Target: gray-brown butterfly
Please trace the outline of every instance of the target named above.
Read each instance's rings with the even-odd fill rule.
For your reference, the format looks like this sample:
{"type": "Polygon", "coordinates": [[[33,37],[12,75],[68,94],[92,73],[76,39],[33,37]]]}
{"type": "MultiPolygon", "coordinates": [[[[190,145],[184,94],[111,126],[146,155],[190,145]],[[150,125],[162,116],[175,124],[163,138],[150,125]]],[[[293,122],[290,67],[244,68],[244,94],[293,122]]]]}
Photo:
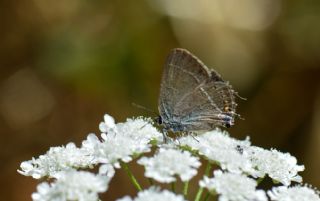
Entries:
{"type": "Polygon", "coordinates": [[[160,115],[158,118],[158,123],[163,125],[165,130],[170,130],[174,132],[204,131],[213,129],[218,126],[231,127],[234,123],[234,119],[236,115],[236,108],[235,97],[236,93],[228,82],[224,81],[218,73],[212,69],[208,69],[198,58],[188,51],[180,48],[175,48],[169,54],[163,70],[158,107],[160,115]]]}

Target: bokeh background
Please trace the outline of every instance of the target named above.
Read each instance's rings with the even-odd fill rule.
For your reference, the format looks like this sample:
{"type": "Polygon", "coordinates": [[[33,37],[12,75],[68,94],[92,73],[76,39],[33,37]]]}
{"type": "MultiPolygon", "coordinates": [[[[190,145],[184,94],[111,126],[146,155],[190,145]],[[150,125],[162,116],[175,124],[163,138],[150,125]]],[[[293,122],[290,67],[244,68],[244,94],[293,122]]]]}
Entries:
{"type": "MultiPolygon", "coordinates": [[[[267,148],[273,147],[296,156],[299,164],[305,164],[306,170],[302,173],[305,182],[320,188],[320,57],[320,1],[278,0],[187,0],[93,1],[75,0],[61,1],[39,0],[0,0],[0,7],[0,159],[0,189],[2,200],[31,200],[30,194],[36,190],[37,181],[20,175],[16,172],[21,161],[43,154],[49,147],[62,145],[72,141],[78,144],[91,132],[99,133],[98,126],[105,113],[109,113],[119,121],[123,121],[128,117],[144,115],[153,117],[155,115],[133,107],[132,103],[140,104],[157,112],[157,104],[162,68],[167,54],[173,47],[183,47],[194,53],[210,67],[215,68],[247,101],[239,100],[238,111],[245,120],[237,120],[235,126],[228,130],[232,136],[243,139],[249,134],[253,144],[267,148]]],[[[135,193],[125,174],[120,172],[112,183],[111,188],[103,200],[112,200],[123,195],[127,192],[135,193]]],[[[135,168],[142,174],[144,169],[135,168]]]]}

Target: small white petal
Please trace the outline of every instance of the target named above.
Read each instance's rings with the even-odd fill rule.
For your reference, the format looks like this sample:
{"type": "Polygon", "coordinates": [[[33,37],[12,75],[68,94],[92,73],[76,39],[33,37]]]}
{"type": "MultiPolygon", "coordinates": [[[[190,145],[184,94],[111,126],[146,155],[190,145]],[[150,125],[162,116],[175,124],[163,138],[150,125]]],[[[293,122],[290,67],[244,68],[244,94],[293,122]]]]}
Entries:
{"type": "Polygon", "coordinates": [[[104,133],[105,133],[109,130],[108,129],[107,125],[103,122],[102,121],[99,125],[99,130],[104,133]]]}
{"type": "Polygon", "coordinates": [[[101,175],[105,175],[111,178],[114,176],[115,172],[115,170],[113,166],[109,164],[104,164],[100,166],[99,169],[99,174],[101,175]]]}
{"type": "Polygon", "coordinates": [[[117,130],[114,118],[111,116],[107,114],[105,114],[104,117],[104,122],[102,122],[99,124],[99,128],[102,133],[117,133],[117,130]]]}
{"type": "Polygon", "coordinates": [[[113,117],[107,114],[105,114],[104,117],[104,121],[107,127],[113,128],[117,125],[115,125],[115,121],[113,117]]]}
{"type": "Polygon", "coordinates": [[[41,171],[37,169],[34,167],[32,161],[34,160],[29,160],[31,161],[26,161],[22,162],[20,166],[21,170],[17,170],[18,172],[19,173],[25,176],[31,176],[35,179],[40,179],[42,176],[41,171]]]}
{"type": "Polygon", "coordinates": [[[310,201],[320,201],[319,192],[316,190],[306,186],[295,186],[291,187],[282,186],[278,187],[271,188],[273,189],[269,191],[268,190],[268,194],[271,199],[271,200],[276,201],[305,201],[303,200],[310,201]]]}
{"type": "Polygon", "coordinates": [[[159,152],[151,158],[142,157],[138,162],[139,164],[144,165],[146,170],[145,172],[145,176],[156,180],[165,183],[169,183],[175,181],[176,179],[174,176],[176,175],[180,177],[182,181],[187,181],[197,174],[197,169],[201,164],[198,158],[191,155],[190,152],[177,150],[173,149],[168,149],[160,148],[159,152]]]}
{"type": "Polygon", "coordinates": [[[40,184],[37,187],[37,192],[33,193],[32,194],[32,199],[38,201],[38,200],[41,201],[49,200],[50,198],[49,193],[50,195],[50,185],[48,183],[44,182],[40,184]]]}
{"type": "Polygon", "coordinates": [[[233,173],[224,173],[220,170],[214,171],[214,177],[212,178],[204,177],[199,183],[199,185],[206,188],[210,191],[212,191],[219,194],[219,200],[228,201],[249,201],[253,200],[258,201],[267,201],[267,198],[265,192],[261,190],[256,190],[257,185],[256,181],[244,175],[233,173]]]}
{"type": "Polygon", "coordinates": [[[94,153],[97,148],[101,143],[101,142],[97,136],[95,134],[91,133],[87,136],[87,139],[82,142],[82,148],[89,151],[89,152],[94,153]]]}

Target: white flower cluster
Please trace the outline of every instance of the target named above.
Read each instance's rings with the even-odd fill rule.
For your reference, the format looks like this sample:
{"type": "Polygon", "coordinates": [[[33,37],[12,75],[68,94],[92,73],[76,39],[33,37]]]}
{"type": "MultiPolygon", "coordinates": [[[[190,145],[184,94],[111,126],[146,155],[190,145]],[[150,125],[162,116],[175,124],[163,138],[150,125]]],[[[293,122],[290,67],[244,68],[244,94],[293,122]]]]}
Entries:
{"type": "Polygon", "coordinates": [[[167,183],[172,182],[177,180],[173,175],[178,175],[182,181],[188,181],[197,174],[197,169],[201,164],[198,158],[191,155],[190,152],[173,149],[168,149],[160,148],[159,152],[155,156],[151,158],[142,157],[138,162],[138,163],[145,166],[146,170],[145,175],[147,177],[152,178],[160,182],[167,183]]]}
{"type": "Polygon", "coordinates": [[[120,166],[119,161],[128,162],[132,160],[132,156],[142,154],[150,151],[152,146],[151,142],[155,140],[158,144],[163,141],[163,136],[156,128],[152,126],[150,119],[144,119],[140,118],[134,119],[129,119],[124,123],[120,123],[116,124],[111,116],[105,114],[105,121],[100,124],[101,136],[103,140],[101,144],[98,138],[91,135],[90,138],[83,142],[83,147],[93,152],[99,163],[105,163],[114,165],[114,167],[119,168],[120,166]]]}
{"type": "Polygon", "coordinates": [[[127,196],[124,197],[120,199],[115,200],[117,201],[186,201],[183,197],[182,195],[178,195],[166,190],[161,191],[159,188],[155,187],[150,187],[150,188],[141,192],[139,192],[137,197],[133,199],[131,197],[127,196]]]}
{"type": "MultiPolygon", "coordinates": [[[[199,183],[200,186],[208,189],[209,191],[219,195],[219,201],[252,201],[250,200],[259,201],[267,201],[268,199],[265,192],[262,190],[257,190],[257,184],[256,180],[250,178],[245,175],[227,172],[223,172],[220,170],[215,170],[213,178],[209,178],[205,176],[199,183]]],[[[292,187],[284,186],[275,187],[268,191],[267,193],[271,201],[320,201],[319,192],[311,187],[297,185],[292,187]]]]}
{"type": "Polygon", "coordinates": [[[233,173],[227,173],[229,172],[224,173],[220,169],[214,172],[214,178],[203,177],[205,178],[199,182],[200,186],[204,187],[211,191],[215,192],[220,195],[219,200],[224,201],[224,200],[233,201],[247,201],[251,200],[260,201],[267,201],[267,198],[265,192],[261,190],[256,190],[257,184],[255,180],[248,177],[244,175],[233,173]]]}
{"type": "Polygon", "coordinates": [[[258,177],[263,178],[266,174],[274,180],[280,182],[285,185],[290,185],[291,181],[302,182],[302,178],[297,173],[304,170],[304,165],[297,165],[297,161],[296,158],[287,153],[282,153],[275,150],[266,150],[259,147],[251,146],[248,139],[242,141],[232,138],[225,132],[224,132],[217,129],[195,137],[189,136],[183,137],[179,140],[181,145],[187,146],[193,150],[197,151],[208,159],[220,165],[221,169],[234,173],[241,173],[248,174],[256,178],[258,177]]]}
{"type": "Polygon", "coordinates": [[[199,154],[204,156],[208,159],[220,165],[222,169],[237,173],[246,172],[255,172],[251,164],[250,159],[243,156],[243,149],[247,149],[250,145],[250,141],[247,139],[243,141],[237,140],[231,137],[225,132],[223,132],[218,129],[193,137],[194,136],[188,136],[178,139],[181,145],[189,146],[193,150],[199,151],[199,154]]]}
{"type": "Polygon", "coordinates": [[[287,186],[291,184],[291,181],[302,182],[302,177],[298,175],[298,172],[305,170],[303,165],[297,165],[297,159],[293,156],[288,153],[282,153],[274,149],[270,150],[266,150],[259,147],[252,146],[246,151],[249,157],[252,162],[253,167],[257,169],[259,174],[259,177],[263,177],[267,174],[270,178],[283,184],[287,186]]]}
{"type": "Polygon", "coordinates": [[[35,201],[53,201],[51,200],[60,201],[74,200],[83,201],[98,201],[98,193],[104,192],[107,190],[110,179],[109,177],[102,175],[95,175],[88,172],[71,170],[69,171],[60,172],[56,174],[57,180],[51,184],[44,182],[38,185],[37,189],[38,191],[32,194],[32,199],[35,201]]]}
{"type": "MultiPolygon", "coordinates": [[[[185,183],[183,194],[187,194],[188,182],[196,175],[201,164],[200,157],[206,160],[208,164],[216,163],[221,170],[215,170],[212,178],[205,176],[199,183],[200,188],[197,195],[199,201],[203,188],[213,195],[218,195],[218,201],[265,201],[269,199],[275,201],[296,201],[301,200],[320,201],[319,193],[310,187],[298,185],[290,188],[292,182],[302,183],[302,177],[297,174],[305,169],[303,165],[297,165],[297,159],[288,153],[282,153],[274,149],[268,150],[251,145],[250,139],[240,140],[232,138],[226,133],[218,129],[195,136],[188,135],[177,139],[164,142],[163,135],[152,125],[151,120],[142,118],[130,119],[123,123],[116,123],[111,115],[104,115],[104,121],[99,126],[101,133],[99,137],[90,133],[78,148],[74,143],[70,143],[65,146],[50,148],[46,154],[21,163],[19,173],[37,179],[45,177],[53,178],[51,183],[44,182],[38,185],[37,192],[32,194],[32,199],[36,201],[46,201],[50,200],[61,201],[73,200],[86,201],[95,201],[99,199],[98,194],[106,191],[111,180],[115,174],[116,168],[124,167],[125,171],[130,171],[126,164],[141,155],[151,151],[152,147],[156,149],[153,156],[144,156],[137,160],[138,164],[143,165],[145,169],[145,176],[161,183],[169,183],[176,182],[178,178],[185,183]],[[284,186],[275,187],[266,192],[257,188],[257,179],[267,176],[284,186]],[[97,166],[99,170],[97,174],[81,171],[77,169],[92,168],[97,166]]],[[[162,190],[153,186],[146,190],[140,190],[136,198],[126,196],[116,201],[144,201],[149,200],[158,201],[162,200],[175,201],[184,201],[185,197],[166,190],[162,190]]],[[[135,178],[128,172],[131,180],[137,189],[142,189],[135,178]]]]}
{"type": "Polygon", "coordinates": [[[320,201],[319,192],[318,192],[310,187],[304,186],[295,186],[291,187],[281,186],[279,187],[275,187],[271,189],[273,190],[268,191],[268,194],[271,200],[276,201],[320,201]]]}
{"type": "Polygon", "coordinates": [[[18,173],[38,179],[45,177],[54,178],[54,182],[50,183],[41,183],[37,189],[39,191],[32,195],[33,200],[41,201],[52,200],[97,200],[97,193],[104,192],[107,188],[108,184],[115,172],[114,168],[120,168],[119,161],[127,162],[131,161],[133,156],[148,152],[151,150],[152,143],[161,143],[163,140],[163,136],[156,128],[152,126],[149,119],[138,118],[136,119],[129,119],[124,123],[115,124],[114,120],[110,115],[105,115],[104,120],[99,126],[101,130],[101,141],[95,134],[89,134],[86,140],[82,141],[82,145],[79,149],[73,142],[61,147],[53,147],[45,154],[31,160],[22,162],[18,173]],[[76,169],[91,168],[100,163],[99,173],[97,175],[87,172],[77,172],[76,169]]]}
{"type": "Polygon", "coordinates": [[[31,176],[36,179],[39,179],[43,177],[55,177],[55,174],[62,171],[66,171],[75,168],[83,168],[90,167],[97,162],[92,154],[86,150],[75,147],[77,146],[73,143],[70,143],[65,146],[58,147],[54,147],[50,148],[48,152],[44,155],[39,156],[37,159],[33,158],[32,160],[22,162],[20,166],[21,170],[18,170],[18,172],[26,176],[31,176]]]}
{"type": "Polygon", "coordinates": [[[163,139],[163,135],[156,130],[157,129],[150,124],[150,121],[141,118],[135,119],[128,119],[126,123],[115,124],[113,119],[110,115],[105,115],[105,122],[100,124],[102,141],[94,134],[89,134],[86,140],[82,141],[82,147],[77,148],[73,142],[64,147],[52,147],[45,155],[41,155],[39,158],[26,161],[21,163],[20,170],[17,171],[26,176],[31,176],[36,179],[38,179],[46,176],[51,177],[55,177],[56,172],[65,171],[71,169],[88,168],[100,163],[110,164],[118,168],[120,168],[119,161],[127,162],[131,161],[133,155],[149,152],[151,146],[150,142],[153,141],[161,142],[163,139]]]}

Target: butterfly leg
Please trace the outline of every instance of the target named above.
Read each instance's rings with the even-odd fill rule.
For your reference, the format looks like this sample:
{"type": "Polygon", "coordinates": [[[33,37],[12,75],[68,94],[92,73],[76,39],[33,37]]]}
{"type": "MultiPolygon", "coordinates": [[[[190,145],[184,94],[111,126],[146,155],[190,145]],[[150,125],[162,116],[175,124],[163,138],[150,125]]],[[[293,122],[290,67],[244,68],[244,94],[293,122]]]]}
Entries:
{"type": "Polygon", "coordinates": [[[169,139],[168,134],[168,133],[167,129],[163,128],[162,131],[162,133],[165,145],[167,143],[169,139]]]}
{"type": "Polygon", "coordinates": [[[144,124],[144,125],[139,128],[142,129],[149,123],[144,124]]]}
{"type": "Polygon", "coordinates": [[[189,132],[188,132],[192,138],[198,142],[200,141],[196,138],[196,137],[195,133],[191,131],[189,132]]]}

